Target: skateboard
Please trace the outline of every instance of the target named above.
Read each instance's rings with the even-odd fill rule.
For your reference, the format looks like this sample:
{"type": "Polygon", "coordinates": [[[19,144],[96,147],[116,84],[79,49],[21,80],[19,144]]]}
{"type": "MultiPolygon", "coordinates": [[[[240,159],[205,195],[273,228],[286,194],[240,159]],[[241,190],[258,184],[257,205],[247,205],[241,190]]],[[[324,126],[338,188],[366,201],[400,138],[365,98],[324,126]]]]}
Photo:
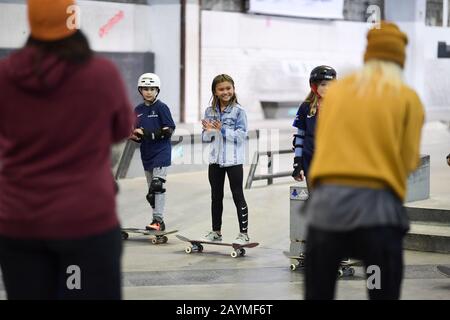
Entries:
{"type": "Polygon", "coordinates": [[[283,252],[287,258],[291,259],[295,263],[291,263],[290,266],[290,270],[293,271],[297,270],[299,268],[304,268],[304,261],[305,257],[303,253],[301,253],[297,256],[292,255],[290,254],[292,253],[284,251],[286,252],[283,252]]]}
{"type": "Polygon", "coordinates": [[[127,240],[129,238],[129,234],[139,234],[153,236],[155,237],[151,239],[152,244],[160,244],[165,243],[169,240],[168,239],[166,235],[178,232],[178,230],[164,231],[152,231],[144,229],[136,228],[122,228],[121,231],[122,238],[123,240],[127,240]]]}
{"type": "Polygon", "coordinates": [[[183,236],[177,235],[175,236],[182,241],[191,243],[191,246],[185,247],[185,252],[189,254],[193,252],[203,252],[203,244],[207,244],[225,246],[229,246],[233,248],[233,251],[230,253],[231,257],[235,258],[239,256],[244,256],[246,253],[245,248],[251,248],[255,247],[259,245],[259,243],[254,242],[243,245],[234,243],[230,243],[218,242],[199,240],[195,240],[189,239],[183,236]]]}
{"type": "Polygon", "coordinates": [[[355,272],[355,269],[352,267],[355,266],[361,266],[362,264],[362,262],[361,261],[353,260],[349,260],[347,261],[341,261],[338,272],[338,277],[349,276],[354,276],[355,272]]]}
{"type": "MultiPolygon", "coordinates": [[[[355,260],[351,260],[349,261],[342,261],[339,266],[338,275],[338,277],[349,276],[354,276],[356,270],[352,267],[355,266],[360,266],[362,262],[355,260]]],[[[292,255],[290,252],[284,252],[284,253],[287,257],[295,262],[290,265],[290,270],[293,271],[297,270],[299,268],[304,268],[305,264],[304,266],[305,257],[304,253],[301,253],[297,256],[292,255]]]]}
{"type": "Polygon", "coordinates": [[[438,272],[439,272],[443,275],[447,277],[450,277],[450,268],[449,266],[439,265],[437,267],[438,272]]]}

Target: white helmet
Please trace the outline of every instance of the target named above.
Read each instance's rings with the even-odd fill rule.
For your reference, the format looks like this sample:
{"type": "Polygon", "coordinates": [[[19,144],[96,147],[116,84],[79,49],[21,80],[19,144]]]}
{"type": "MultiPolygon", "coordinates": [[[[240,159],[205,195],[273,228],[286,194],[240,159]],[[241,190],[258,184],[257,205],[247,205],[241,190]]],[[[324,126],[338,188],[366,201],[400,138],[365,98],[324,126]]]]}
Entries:
{"type": "Polygon", "coordinates": [[[143,73],[139,78],[137,86],[139,90],[140,87],[155,87],[159,89],[160,89],[161,84],[160,79],[156,74],[152,73],[143,73]]]}

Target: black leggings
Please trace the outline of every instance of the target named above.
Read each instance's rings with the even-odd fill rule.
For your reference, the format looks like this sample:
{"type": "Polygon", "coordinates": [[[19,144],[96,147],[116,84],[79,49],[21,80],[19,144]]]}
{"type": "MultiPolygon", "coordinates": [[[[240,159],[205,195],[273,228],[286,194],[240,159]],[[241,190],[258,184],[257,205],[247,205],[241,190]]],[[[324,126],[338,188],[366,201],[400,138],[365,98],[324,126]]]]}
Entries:
{"type": "MultiPolygon", "coordinates": [[[[366,271],[369,266],[377,266],[380,271],[380,288],[368,287],[368,292],[370,299],[393,300],[399,299],[403,272],[403,255],[402,242],[405,232],[401,228],[387,227],[373,227],[356,229],[352,231],[344,232],[327,231],[311,227],[308,230],[306,246],[305,275],[305,300],[328,300],[334,298],[338,266],[344,257],[349,257],[362,260],[366,271]]],[[[365,276],[371,276],[374,272],[368,269],[369,273],[365,276]]]]}
{"type": "Polygon", "coordinates": [[[208,175],[211,188],[211,195],[212,203],[211,207],[212,213],[212,231],[220,231],[222,223],[223,203],[225,174],[227,174],[234,202],[236,207],[240,231],[242,233],[248,233],[248,208],[244,197],[243,188],[243,166],[239,165],[228,167],[221,167],[216,164],[209,164],[208,175]]]}
{"type": "Polygon", "coordinates": [[[121,266],[122,241],[119,227],[99,235],[73,240],[35,240],[15,239],[0,237],[0,264],[2,271],[3,280],[8,299],[32,300],[43,299],[80,299],[84,300],[95,299],[101,299],[116,300],[121,299],[121,266]]]}

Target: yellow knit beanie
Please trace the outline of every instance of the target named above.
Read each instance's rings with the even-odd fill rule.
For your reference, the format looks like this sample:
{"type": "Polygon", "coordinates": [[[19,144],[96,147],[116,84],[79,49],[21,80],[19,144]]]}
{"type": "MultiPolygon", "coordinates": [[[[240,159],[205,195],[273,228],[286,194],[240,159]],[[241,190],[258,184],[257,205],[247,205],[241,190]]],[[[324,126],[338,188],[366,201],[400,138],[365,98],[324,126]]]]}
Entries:
{"type": "Polygon", "coordinates": [[[379,26],[372,29],[368,32],[367,37],[368,41],[366,51],[364,57],[364,62],[373,59],[377,59],[390,61],[398,63],[403,69],[406,57],[405,50],[408,41],[407,35],[400,30],[397,25],[393,23],[382,21],[379,26]]]}

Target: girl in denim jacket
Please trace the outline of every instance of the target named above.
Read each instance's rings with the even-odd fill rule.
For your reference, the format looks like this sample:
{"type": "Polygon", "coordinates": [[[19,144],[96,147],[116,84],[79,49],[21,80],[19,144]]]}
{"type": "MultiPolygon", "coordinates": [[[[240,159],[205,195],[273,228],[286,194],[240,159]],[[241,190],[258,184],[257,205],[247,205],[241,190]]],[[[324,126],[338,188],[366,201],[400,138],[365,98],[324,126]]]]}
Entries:
{"type": "Polygon", "coordinates": [[[212,85],[212,105],[206,109],[204,118],[202,122],[203,131],[202,140],[211,143],[209,159],[208,177],[211,186],[212,212],[212,230],[204,238],[208,241],[222,241],[221,227],[222,221],[225,173],[228,177],[233,198],[237,210],[240,232],[234,243],[245,244],[249,242],[248,231],[248,210],[243,191],[243,167],[247,134],[247,119],[245,111],[238,103],[235,91],[233,78],[225,74],[220,74],[214,78],[212,85]]]}

